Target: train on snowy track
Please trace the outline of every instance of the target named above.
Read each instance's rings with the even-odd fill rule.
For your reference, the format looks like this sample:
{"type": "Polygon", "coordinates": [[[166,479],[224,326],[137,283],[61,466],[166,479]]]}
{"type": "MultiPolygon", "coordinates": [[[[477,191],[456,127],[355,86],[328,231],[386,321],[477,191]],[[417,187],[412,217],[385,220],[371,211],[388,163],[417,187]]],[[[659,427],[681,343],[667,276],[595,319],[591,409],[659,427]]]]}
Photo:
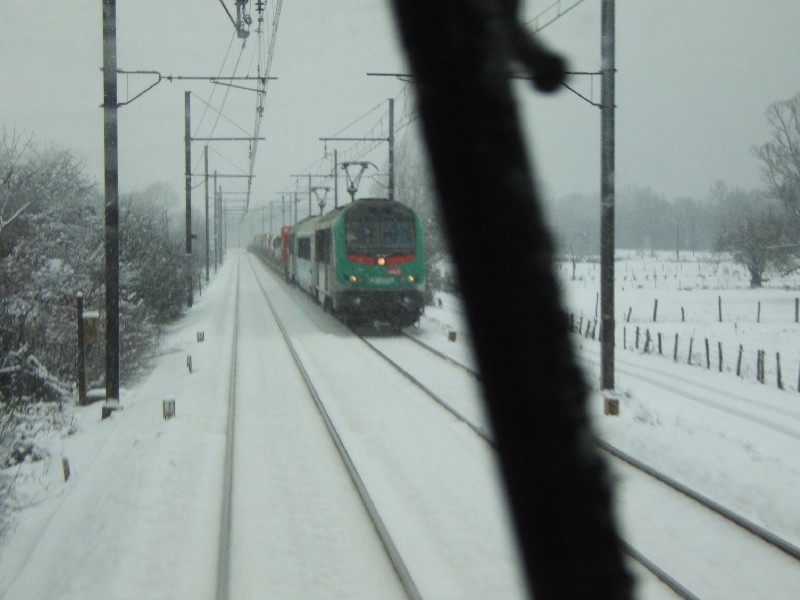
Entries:
{"type": "Polygon", "coordinates": [[[263,234],[254,238],[253,249],[282,271],[286,279],[310,294],[324,308],[348,325],[386,324],[396,330],[416,323],[423,311],[425,278],[423,229],[419,218],[413,210],[399,202],[380,198],[363,198],[322,215],[305,219],[290,227],[282,227],[280,236],[263,234]]]}

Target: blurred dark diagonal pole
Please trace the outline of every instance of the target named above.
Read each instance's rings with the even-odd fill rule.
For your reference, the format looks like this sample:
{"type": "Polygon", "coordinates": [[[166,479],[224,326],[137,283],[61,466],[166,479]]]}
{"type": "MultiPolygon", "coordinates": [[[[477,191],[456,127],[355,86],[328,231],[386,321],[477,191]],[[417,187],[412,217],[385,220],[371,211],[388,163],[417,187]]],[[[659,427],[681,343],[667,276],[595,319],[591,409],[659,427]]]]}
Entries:
{"type": "Polygon", "coordinates": [[[601,273],[601,390],[615,390],[615,311],[614,288],[615,268],[614,261],[615,239],[615,63],[615,0],[603,0],[602,6],[601,59],[602,84],[601,99],[601,251],[600,267],[601,273]]]}
{"type": "Polygon", "coordinates": [[[105,375],[106,399],[107,403],[119,403],[119,252],[118,205],[118,143],[117,98],[116,15],[116,0],[103,0],[103,65],[104,93],[103,97],[104,121],[104,190],[105,214],[106,324],[105,375]]]}
{"type": "Polygon", "coordinates": [[[562,60],[544,51],[520,28],[514,0],[393,0],[392,5],[415,80],[422,125],[435,179],[440,205],[458,272],[482,377],[484,397],[491,419],[516,530],[532,594],[539,600],[559,599],[584,600],[631,598],[632,588],[614,521],[606,465],[593,444],[586,407],[587,387],[573,355],[566,315],[561,307],[549,232],[545,228],[512,94],[510,68],[516,58],[545,79],[539,85],[561,81],[566,70],[562,60]],[[475,244],[476,235],[490,244],[475,244]]]}

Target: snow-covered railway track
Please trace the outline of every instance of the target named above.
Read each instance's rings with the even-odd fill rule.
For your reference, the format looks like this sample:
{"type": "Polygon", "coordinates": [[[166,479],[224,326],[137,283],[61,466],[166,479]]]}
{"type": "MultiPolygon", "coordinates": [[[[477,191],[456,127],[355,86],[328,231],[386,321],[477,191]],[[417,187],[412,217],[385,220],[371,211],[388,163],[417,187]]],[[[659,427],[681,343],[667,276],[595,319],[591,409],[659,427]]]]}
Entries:
{"type": "Polygon", "coordinates": [[[367,517],[352,480],[337,453],[329,433],[319,415],[305,383],[284,343],[277,320],[269,318],[269,311],[252,270],[243,265],[237,283],[236,323],[231,352],[225,483],[219,550],[219,568],[216,598],[289,597],[337,598],[342,597],[365,597],[412,598],[419,597],[404,587],[367,517]]]}
{"type": "Polygon", "coordinates": [[[660,570],[676,575],[688,596],[674,588],[681,596],[708,599],[747,598],[794,599],[800,587],[800,572],[797,549],[770,533],[752,526],[726,509],[675,489],[670,485],[651,477],[645,472],[626,462],[614,461],[612,470],[617,481],[618,513],[622,515],[622,536],[635,550],[635,555],[658,566],[660,570]],[[768,571],[777,574],[774,581],[766,581],[762,574],[768,571]]]}
{"type": "MultiPolygon", "coordinates": [[[[733,393],[729,389],[722,390],[693,381],[649,367],[635,364],[622,358],[617,358],[615,362],[617,373],[635,380],[647,383],[660,389],[677,394],[685,400],[706,406],[754,424],[800,442],[800,412],[773,405],[733,393]]],[[[584,361],[599,367],[599,350],[583,347],[579,349],[584,361]]]]}
{"type": "Polygon", "coordinates": [[[305,367],[280,317],[263,286],[259,283],[260,289],[292,358],[305,383],[308,392],[313,399],[316,407],[331,437],[360,497],[379,538],[400,579],[403,587],[409,598],[420,599],[421,595],[400,553],[354,463],[341,437],[329,415],[311,377],[305,367]]]}
{"type": "MultiPolygon", "coordinates": [[[[597,439],[597,445],[612,457],[617,471],[633,469],[668,487],[666,494],[671,495],[670,489],[690,499],[714,516],[729,521],[758,540],[757,545],[763,545],[765,555],[771,555],[770,546],[783,554],[790,563],[800,561],[800,549],[789,542],[685,485],[615,447],[602,439],[597,439]]],[[[362,336],[361,340],[443,407],[469,426],[489,444],[494,445],[491,436],[486,433],[488,424],[484,422],[480,425],[472,422],[450,404],[459,402],[458,395],[451,395],[445,400],[420,381],[419,371],[402,365],[421,365],[429,361],[409,356],[414,352],[409,350],[404,342],[408,339],[443,360],[475,376],[475,372],[411,336],[407,336],[403,339],[391,338],[366,338],[362,336]]],[[[626,553],[680,597],[690,599],[698,597],[660,565],[650,559],[638,548],[626,541],[625,545],[626,553]]],[[[439,371],[445,367],[440,360],[434,370],[439,371]]],[[[673,572],[684,572],[682,568],[672,567],[673,572]]]]}
{"type": "Polygon", "coordinates": [[[391,338],[367,337],[356,334],[367,346],[454,417],[466,425],[489,444],[494,446],[486,419],[483,413],[482,404],[475,381],[475,374],[471,369],[422,343],[408,336],[401,338],[391,338]],[[422,375],[418,366],[423,363],[416,351],[408,352],[409,346],[406,340],[411,340],[423,348],[425,353],[431,352],[445,362],[429,366],[422,375]],[[466,378],[461,373],[442,373],[452,364],[468,374],[466,378]],[[416,364],[415,374],[412,374],[409,362],[416,364]]]}
{"type": "Polygon", "coordinates": [[[236,267],[233,326],[230,360],[228,367],[229,376],[227,405],[228,409],[225,439],[225,449],[221,514],[218,552],[216,600],[227,600],[230,596],[230,555],[232,511],[231,502],[233,483],[233,460],[235,425],[236,370],[238,342],[239,310],[239,290],[240,270],[238,260],[236,267]]]}
{"type": "MultiPolygon", "coordinates": [[[[730,579],[743,589],[750,589],[759,580],[750,566],[735,573],[736,557],[709,558],[709,550],[721,539],[724,547],[738,548],[739,554],[750,554],[748,548],[753,547],[753,564],[775,563],[796,571],[796,561],[789,546],[768,533],[769,542],[756,541],[731,512],[723,518],[714,512],[716,507],[704,508],[682,491],[653,479],[660,475],[647,465],[643,472],[630,456],[627,463],[621,462],[622,454],[616,450],[612,469],[620,479],[620,504],[626,526],[624,534],[628,553],[637,564],[637,572],[651,571],[646,580],[649,588],[666,584],[677,596],[685,598],[714,597],[703,582],[730,579]],[[661,552],[659,543],[652,544],[658,535],[667,535],[663,545],[673,549],[665,554],[661,552]],[[638,504],[630,499],[645,494],[647,503],[638,504]],[[677,533],[678,524],[690,523],[685,532],[677,533]],[[683,549],[683,536],[687,536],[687,547],[683,549]],[[713,535],[703,536],[703,531],[712,531],[713,535]],[[654,531],[646,529],[658,523],[654,531]],[[675,556],[685,559],[675,562],[675,556]]],[[[415,394],[427,402],[430,408],[419,413],[426,420],[450,419],[450,430],[462,432],[481,442],[492,455],[491,438],[478,395],[478,383],[471,374],[401,337],[369,336],[367,341],[395,363],[387,364],[357,338],[294,289],[286,288],[284,292],[296,309],[312,321],[310,325],[296,326],[290,335],[301,347],[297,352],[303,356],[324,355],[323,364],[312,365],[318,376],[327,372],[339,374],[336,382],[322,378],[323,387],[337,388],[336,396],[351,414],[339,414],[334,418],[374,437],[383,436],[387,422],[370,414],[370,410],[381,411],[378,401],[362,400],[356,392],[347,389],[358,387],[356,377],[365,377],[364,387],[384,393],[384,386],[375,384],[376,378],[361,373],[380,374],[380,379],[389,385],[399,368],[406,371],[405,381],[408,386],[426,388],[424,397],[418,390],[415,394]],[[454,407],[461,421],[469,421],[469,430],[430,400],[431,394],[454,407]],[[475,410],[463,402],[466,393],[456,390],[466,380],[479,407],[475,410]],[[485,433],[479,438],[474,434],[476,430],[485,433]],[[361,345],[362,351],[354,347],[355,342],[361,345]],[[340,384],[341,379],[353,385],[340,384]]],[[[392,412],[397,411],[394,420],[405,424],[386,436],[398,442],[408,431],[418,429],[422,438],[427,438],[422,421],[397,408],[409,401],[413,392],[407,391],[403,395],[386,400],[392,412]]],[[[787,577],[790,590],[795,586],[790,573],[787,577]]],[[[729,589],[731,585],[721,581],[719,589],[729,589]]],[[[370,452],[383,455],[385,451],[376,451],[370,446],[370,452]]],[[[615,451],[606,445],[605,451],[615,451]]]]}
{"type": "Polygon", "coordinates": [[[421,346],[442,359],[459,367],[480,381],[481,378],[480,373],[476,370],[451,356],[427,344],[415,336],[411,335],[406,332],[402,332],[403,336],[420,346],[421,346]]]}
{"type": "Polygon", "coordinates": [[[454,420],[343,326],[295,288],[286,286],[280,279],[259,266],[258,279],[286,327],[287,333],[361,476],[423,597],[522,598],[528,595],[507,512],[493,450],[461,423],[454,420]]]}
{"type": "Polygon", "coordinates": [[[762,541],[773,546],[794,560],[800,562],[800,548],[763,527],[756,524],[732,510],[709,498],[689,486],[683,484],[617,448],[605,441],[598,439],[596,441],[600,448],[618,460],[684,495],[698,504],[745,530],[762,541]]]}

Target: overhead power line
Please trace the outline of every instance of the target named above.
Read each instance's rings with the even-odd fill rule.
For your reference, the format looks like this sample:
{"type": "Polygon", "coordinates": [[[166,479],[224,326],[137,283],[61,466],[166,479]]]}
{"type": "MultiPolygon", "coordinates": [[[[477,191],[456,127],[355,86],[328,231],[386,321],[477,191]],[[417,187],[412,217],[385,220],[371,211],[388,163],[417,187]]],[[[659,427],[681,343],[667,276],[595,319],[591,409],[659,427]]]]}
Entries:
{"type": "Polygon", "coordinates": [[[541,11],[531,19],[525,22],[528,25],[533,24],[533,32],[538,32],[556,21],[572,10],[585,0],[572,0],[568,2],[560,0],[555,0],[546,8],[541,11]],[[562,5],[568,5],[564,9],[562,5]]]}
{"type": "MultiPolygon", "coordinates": [[[[264,38],[266,31],[264,24],[264,3],[260,1],[255,5],[259,14],[257,31],[259,40],[258,46],[259,50],[258,75],[261,79],[257,91],[256,113],[253,136],[253,140],[250,145],[249,157],[251,177],[254,171],[255,161],[257,151],[259,135],[264,113],[267,91],[274,54],[281,9],[283,0],[277,0],[273,8],[271,33],[269,39],[269,45],[267,50],[265,64],[261,64],[264,38]]],[[[252,187],[252,178],[248,183],[247,205],[249,206],[250,194],[252,187]]]]}

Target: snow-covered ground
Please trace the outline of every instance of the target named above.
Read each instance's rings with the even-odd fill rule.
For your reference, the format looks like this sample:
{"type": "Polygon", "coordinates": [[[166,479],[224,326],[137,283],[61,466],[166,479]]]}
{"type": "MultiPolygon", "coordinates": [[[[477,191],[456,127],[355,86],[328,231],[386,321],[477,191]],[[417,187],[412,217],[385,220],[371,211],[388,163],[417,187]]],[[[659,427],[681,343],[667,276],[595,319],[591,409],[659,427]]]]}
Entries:
{"type": "MultiPolygon", "coordinates": [[[[216,580],[226,416],[227,378],[219,374],[230,360],[236,259],[234,252],[187,316],[168,331],[151,373],[122,395],[124,410],[101,422],[99,406],[74,409],[69,423],[49,436],[51,454],[41,462],[21,465],[17,474],[22,507],[0,553],[0,597],[10,599],[213,598],[216,580]],[[162,399],[176,398],[176,418],[162,419],[162,399]],[[69,459],[71,478],[63,482],[61,458],[69,459]],[[186,368],[187,355],[192,355],[193,373],[186,368]],[[205,340],[198,343],[197,332],[204,331],[205,340]]],[[[730,265],[714,264],[688,261],[673,264],[661,258],[636,257],[618,264],[618,322],[621,328],[629,307],[632,315],[626,326],[663,327],[669,350],[660,356],[622,348],[622,332],[618,332],[617,388],[621,399],[620,416],[604,416],[601,396],[592,394],[589,409],[601,437],[800,546],[800,443],[770,426],[800,429],[800,397],[788,375],[786,389],[736,377],[726,355],[723,373],[696,366],[672,361],[672,338],[689,327],[697,339],[720,335],[717,297],[722,296],[726,343],[785,353],[787,374],[797,367],[792,341],[798,326],[794,321],[794,285],[751,291],[730,265]],[[724,410],[728,406],[764,419],[759,425],[724,410]],[[660,300],[656,322],[652,322],[653,300],[660,300]],[[762,302],[761,323],[751,308],[762,302]]],[[[470,361],[469,336],[457,298],[441,295],[441,306],[428,307],[416,335],[465,363],[470,361]]],[[[618,510],[624,533],[634,538],[666,508],[649,505],[647,495],[622,473],[617,473],[618,510]]],[[[593,318],[600,266],[581,264],[573,282],[569,263],[560,269],[568,310],[593,318]]],[[[741,598],[800,597],[800,581],[759,564],[759,572],[741,598]]],[[[598,343],[576,334],[575,343],[591,384],[598,380],[598,343]]],[[[680,544],[665,550],[673,564],[691,574],[697,556],[682,556],[680,544]]],[[[640,587],[641,598],[671,597],[652,581],[640,587]]],[[[301,334],[306,345],[321,335],[327,345],[336,337],[305,327],[301,334]]],[[[270,387],[276,397],[291,397],[276,380],[270,387]]],[[[719,543],[719,556],[707,556],[705,560],[726,560],[725,549],[719,543]]],[[[280,596],[308,597],[301,587],[280,596]]],[[[668,512],[666,521],[681,522],[685,515],[668,512]]],[[[723,590],[700,597],[731,598],[723,590]]],[[[280,572],[282,556],[272,556],[273,566],[280,572]]],[[[486,549],[475,546],[476,561],[486,549]]],[[[260,482],[250,482],[257,494],[260,482]]]]}

